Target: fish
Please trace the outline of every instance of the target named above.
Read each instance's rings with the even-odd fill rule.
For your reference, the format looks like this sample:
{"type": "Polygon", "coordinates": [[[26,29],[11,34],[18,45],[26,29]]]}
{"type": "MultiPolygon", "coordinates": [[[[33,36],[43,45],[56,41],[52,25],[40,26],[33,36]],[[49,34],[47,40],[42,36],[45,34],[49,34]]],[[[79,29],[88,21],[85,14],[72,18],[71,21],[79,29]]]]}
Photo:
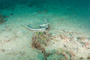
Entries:
{"type": "Polygon", "coordinates": [[[42,31],[42,32],[47,30],[49,23],[45,24],[39,25],[39,28],[37,29],[30,27],[30,25],[26,25],[28,26],[26,27],[32,31],[42,31]]]}
{"type": "Polygon", "coordinates": [[[39,25],[39,27],[44,27],[49,25],[49,23],[45,24],[39,25]]]}
{"type": "Polygon", "coordinates": [[[26,27],[32,31],[42,31],[42,32],[46,30],[46,28],[40,28],[38,29],[32,28],[28,26],[26,27]]]}

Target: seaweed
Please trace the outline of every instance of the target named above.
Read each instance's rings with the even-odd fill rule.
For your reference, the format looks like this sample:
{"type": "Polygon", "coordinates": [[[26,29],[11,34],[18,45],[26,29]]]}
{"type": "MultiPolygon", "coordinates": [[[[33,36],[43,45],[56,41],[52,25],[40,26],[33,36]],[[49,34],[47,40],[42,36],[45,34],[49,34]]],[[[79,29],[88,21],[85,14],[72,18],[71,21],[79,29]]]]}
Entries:
{"type": "Polygon", "coordinates": [[[45,52],[45,50],[43,46],[41,44],[38,39],[40,38],[37,36],[35,34],[32,38],[32,47],[42,51],[43,52],[45,52]]]}
{"type": "Polygon", "coordinates": [[[54,53],[52,54],[50,54],[47,58],[47,60],[68,60],[67,56],[64,56],[64,54],[60,54],[54,53]]]}
{"type": "Polygon", "coordinates": [[[60,52],[64,52],[65,50],[61,48],[59,48],[60,50],[60,52]]]}
{"type": "Polygon", "coordinates": [[[35,32],[32,38],[32,47],[38,50],[42,50],[41,51],[44,56],[44,60],[53,59],[51,60],[55,59],[53,60],[67,60],[73,58],[75,55],[73,51],[68,51],[62,48],[58,48],[60,49],[58,51],[60,52],[55,52],[57,51],[50,53],[52,52],[48,52],[47,54],[45,47],[45,45],[46,47],[48,43],[51,39],[52,35],[46,31],[44,32],[35,32]],[[54,58],[52,58],[52,57],[53,57],[54,58]]]}
{"type": "Polygon", "coordinates": [[[34,45],[37,43],[47,46],[47,43],[51,40],[50,37],[49,33],[45,32],[35,32],[35,33],[32,38],[32,48],[33,46],[36,47],[34,45]]]}
{"type": "Polygon", "coordinates": [[[32,47],[36,49],[41,50],[42,54],[43,52],[44,58],[46,60],[47,60],[47,57],[52,53],[46,53],[45,48],[46,45],[47,47],[47,43],[50,41],[50,37],[51,35],[47,32],[35,32],[32,38],[32,47]]]}
{"type": "Polygon", "coordinates": [[[35,40],[46,46],[47,44],[51,39],[50,37],[52,36],[47,32],[35,32],[34,36],[33,34],[32,40],[35,40]]]}

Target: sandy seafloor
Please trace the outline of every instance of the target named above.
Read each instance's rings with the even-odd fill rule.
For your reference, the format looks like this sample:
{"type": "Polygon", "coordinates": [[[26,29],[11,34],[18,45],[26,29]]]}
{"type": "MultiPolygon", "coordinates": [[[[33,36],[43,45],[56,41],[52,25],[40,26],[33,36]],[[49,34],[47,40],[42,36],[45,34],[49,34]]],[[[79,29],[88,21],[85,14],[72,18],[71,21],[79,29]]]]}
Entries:
{"type": "MultiPolygon", "coordinates": [[[[69,5],[67,5],[56,3],[49,2],[47,3],[45,5],[45,3],[39,7],[35,5],[30,7],[31,6],[27,6],[28,2],[27,4],[18,4],[13,7],[4,9],[5,10],[1,10],[0,13],[1,14],[8,16],[8,17],[4,19],[7,19],[7,21],[2,24],[0,24],[0,60],[44,60],[43,54],[39,51],[41,50],[34,49],[31,47],[32,39],[32,34],[34,33],[27,28],[26,29],[26,25],[30,24],[31,25],[35,27],[37,27],[37,25],[42,24],[46,20],[48,21],[50,25],[50,29],[49,33],[52,33],[53,37],[53,38],[47,47],[45,47],[47,52],[53,51],[54,50],[58,51],[60,47],[66,50],[71,52],[75,55],[72,60],[80,60],[80,57],[83,60],[89,60],[88,57],[90,57],[90,8],[89,6],[87,10],[87,7],[77,7],[69,5]],[[63,39],[61,35],[65,36],[63,37],[63,39]],[[51,3],[53,4],[50,4],[51,3]],[[78,39],[79,38],[81,39],[78,39]]],[[[50,57],[50,56],[46,59],[51,60],[55,60],[54,57],[56,56],[50,57]]]]}

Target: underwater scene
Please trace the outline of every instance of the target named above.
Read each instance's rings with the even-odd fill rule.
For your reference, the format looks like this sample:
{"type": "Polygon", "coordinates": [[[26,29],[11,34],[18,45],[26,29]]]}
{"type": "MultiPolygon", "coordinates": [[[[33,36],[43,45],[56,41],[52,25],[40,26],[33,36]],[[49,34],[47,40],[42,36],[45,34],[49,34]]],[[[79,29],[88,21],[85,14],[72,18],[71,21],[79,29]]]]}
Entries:
{"type": "Polygon", "coordinates": [[[90,60],[90,0],[0,0],[0,60],[90,60]]]}

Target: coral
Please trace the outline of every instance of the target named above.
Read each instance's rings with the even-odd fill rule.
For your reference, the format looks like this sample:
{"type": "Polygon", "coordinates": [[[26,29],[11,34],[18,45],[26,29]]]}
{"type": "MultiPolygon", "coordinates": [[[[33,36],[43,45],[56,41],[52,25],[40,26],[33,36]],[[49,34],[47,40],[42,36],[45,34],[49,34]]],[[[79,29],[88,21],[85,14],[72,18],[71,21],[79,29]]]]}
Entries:
{"type": "Polygon", "coordinates": [[[37,49],[40,50],[41,50],[42,54],[43,52],[44,58],[46,60],[47,60],[47,57],[52,53],[46,53],[45,48],[43,48],[49,44],[47,44],[50,40],[50,34],[47,32],[35,32],[32,38],[32,47],[37,49]]]}
{"type": "Polygon", "coordinates": [[[41,43],[35,40],[35,41],[32,42],[32,47],[42,51],[43,54],[45,51],[45,49],[42,45],[41,47],[41,43]]]}
{"type": "Polygon", "coordinates": [[[45,32],[35,32],[34,37],[33,35],[32,40],[35,40],[46,46],[49,45],[47,43],[51,40],[50,35],[49,33],[45,32]]]}
{"type": "Polygon", "coordinates": [[[35,35],[32,37],[32,47],[42,51],[43,53],[45,50],[43,46],[41,46],[41,43],[38,41],[40,40],[36,40],[40,38],[39,37],[35,35]]]}

